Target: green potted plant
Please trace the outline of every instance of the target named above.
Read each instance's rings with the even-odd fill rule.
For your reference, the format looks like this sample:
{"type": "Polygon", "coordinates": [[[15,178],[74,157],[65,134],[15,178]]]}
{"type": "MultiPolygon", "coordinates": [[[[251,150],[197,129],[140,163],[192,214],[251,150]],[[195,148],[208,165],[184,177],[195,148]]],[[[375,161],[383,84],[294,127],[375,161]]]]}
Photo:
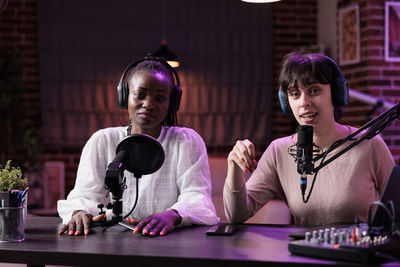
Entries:
{"type": "Polygon", "coordinates": [[[8,160],[4,168],[0,164],[0,206],[6,207],[10,205],[9,201],[10,199],[10,192],[18,193],[22,197],[26,199],[26,194],[28,187],[28,178],[24,177],[20,167],[11,167],[11,160],[8,160]]]}

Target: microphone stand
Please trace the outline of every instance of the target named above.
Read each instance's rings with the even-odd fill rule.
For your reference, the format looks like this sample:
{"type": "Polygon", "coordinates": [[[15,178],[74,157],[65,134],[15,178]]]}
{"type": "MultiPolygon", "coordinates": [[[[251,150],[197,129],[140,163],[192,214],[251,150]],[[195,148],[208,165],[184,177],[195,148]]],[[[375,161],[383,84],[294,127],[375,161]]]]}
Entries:
{"type": "Polygon", "coordinates": [[[350,144],[338,152],[327,160],[322,162],[319,166],[314,169],[315,172],[317,172],[322,168],[346,152],[366,139],[370,139],[378,134],[395,119],[400,119],[400,103],[399,103],[383,113],[379,116],[364,125],[356,131],[345,138],[337,141],[330,146],[327,151],[315,157],[313,160],[315,162],[321,158],[325,158],[327,155],[329,153],[346,142],[351,140],[355,142],[350,144]],[[369,129],[358,138],[356,139],[353,138],[366,129],[369,129]]]}
{"type": "MultiPolygon", "coordinates": [[[[400,102],[377,117],[364,125],[356,131],[343,139],[338,140],[331,145],[325,152],[313,158],[312,161],[315,162],[322,158],[320,165],[314,169],[314,178],[310,190],[306,199],[305,199],[303,193],[303,202],[307,203],[309,199],[314,186],[315,181],[319,170],[357,145],[363,141],[367,139],[371,139],[378,134],[388,126],[392,121],[396,119],[400,119],[400,102]],[[348,141],[355,141],[339,151],[331,157],[325,161],[326,156],[332,151],[338,147],[342,145],[348,141]],[[363,132],[359,138],[353,138],[358,135],[365,130],[365,134],[363,132]]],[[[300,180],[304,184],[305,178],[300,180]]],[[[302,179],[304,175],[303,172],[302,179]]]]}
{"type": "MultiPolygon", "coordinates": [[[[111,221],[103,221],[92,223],[90,227],[95,227],[99,226],[106,227],[112,226],[118,224],[132,230],[134,230],[135,227],[130,224],[123,221],[122,210],[123,205],[121,200],[122,198],[123,192],[126,188],[126,180],[124,176],[124,172],[126,168],[124,163],[124,159],[127,153],[126,151],[119,151],[116,156],[114,160],[108,166],[106,171],[105,182],[105,186],[108,191],[111,192],[112,196],[113,203],[107,203],[107,209],[112,209],[114,214],[111,221]]],[[[104,204],[99,204],[98,207],[100,210],[99,214],[105,214],[105,210],[103,212],[104,204]]],[[[135,176],[137,179],[140,178],[135,176]]]]}
{"type": "MultiPolygon", "coordinates": [[[[115,224],[118,224],[132,230],[136,227],[124,221],[134,210],[138,201],[139,189],[139,179],[144,175],[156,172],[163,164],[165,157],[164,149],[158,141],[152,137],[145,134],[131,134],[121,140],[116,149],[116,155],[113,161],[107,167],[105,179],[105,189],[112,194],[112,203],[107,203],[107,209],[112,209],[114,215],[110,221],[106,221],[96,222],[91,224],[92,227],[101,226],[111,226],[115,224]],[[136,198],[133,206],[129,213],[122,217],[123,206],[122,201],[123,192],[126,188],[126,179],[124,176],[125,169],[133,174],[136,179],[136,198]]],[[[100,210],[99,214],[105,214],[104,208],[104,204],[99,204],[98,207],[100,210]]]]}

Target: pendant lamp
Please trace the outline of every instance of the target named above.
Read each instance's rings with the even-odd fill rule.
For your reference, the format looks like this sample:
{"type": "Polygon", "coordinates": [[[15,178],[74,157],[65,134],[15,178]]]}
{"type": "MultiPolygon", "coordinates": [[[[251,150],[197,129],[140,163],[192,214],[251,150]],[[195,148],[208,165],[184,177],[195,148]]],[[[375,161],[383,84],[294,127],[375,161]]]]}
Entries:
{"type": "Polygon", "coordinates": [[[154,56],[164,58],[168,63],[171,67],[176,68],[180,65],[175,54],[170,50],[168,48],[166,39],[162,39],[160,49],[153,53],[154,56]]]}

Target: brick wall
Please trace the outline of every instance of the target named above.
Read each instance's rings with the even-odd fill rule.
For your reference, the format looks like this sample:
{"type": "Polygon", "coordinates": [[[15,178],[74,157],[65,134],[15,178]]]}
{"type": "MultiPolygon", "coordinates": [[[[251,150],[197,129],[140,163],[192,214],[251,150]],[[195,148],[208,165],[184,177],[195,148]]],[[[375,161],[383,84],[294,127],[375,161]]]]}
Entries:
{"type": "MultiPolygon", "coordinates": [[[[40,127],[41,123],[39,82],[38,67],[37,30],[37,0],[9,0],[7,7],[0,15],[0,44],[15,48],[17,54],[17,58],[22,64],[22,68],[24,88],[24,101],[32,103],[37,103],[38,108],[32,109],[29,113],[24,115],[29,117],[30,124],[34,127],[40,127]]],[[[72,188],[74,184],[74,180],[81,149],[81,147],[73,148],[68,151],[44,151],[43,157],[43,161],[49,160],[51,161],[60,160],[65,162],[66,166],[66,188],[72,188]]]]}
{"type": "MultiPolygon", "coordinates": [[[[377,0],[355,0],[349,1],[338,1],[338,10],[347,6],[355,4],[359,5],[360,17],[360,37],[361,59],[359,63],[344,66],[340,66],[344,75],[349,83],[350,88],[372,95],[382,100],[394,103],[400,102],[400,62],[386,62],[384,58],[385,17],[385,1],[377,0]]],[[[371,106],[353,100],[345,110],[345,115],[342,122],[359,127],[365,123],[366,115],[371,110],[371,106]]],[[[386,128],[381,134],[391,151],[396,162],[399,162],[400,156],[400,120],[395,120],[391,125],[386,128]]],[[[374,116],[381,114],[377,113],[374,116]]]]}
{"type": "MultiPolygon", "coordinates": [[[[22,143],[24,139],[28,134],[29,129],[41,129],[39,87],[38,66],[37,43],[36,18],[36,0],[10,0],[6,8],[0,15],[0,46],[13,48],[15,53],[15,60],[22,64],[22,72],[23,96],[21,102],[18,102],[20,110],[30,109],[27,113],[22,115],[20,119],[22,122],[17,124],[25,129],[12,130],[12,136],[16,133],[23,135],[12,138],[19,138],[22,143]]],[[[28,147],[23,144],[19,147],[15,147],[20,155],[23,153],[30,154],[26,149],[28,147]]],[[[34,135],[39,138],[34,140],[30,138],[30,141],[39,142],[40,134],[34,135]]],[[[0,90],[8,90],[2,87],[0,90]]],[[[23,164],[24,162],[16,162],[23,164]]],[[[10,143],[15,145],[15,142],[10,143]]],[[[22,159],[26,158],[21,156],[22,159]]]]}
{"type": "MultiPolygon", "coordinates": [[[[19,51],[20,55],[18,59],[22,61],[23,65],[23,77],[26,84],[26,97],[33,101],[38,101],[38,92],[39,90],[37,60],[37,47],[36,24],[36,0],[10,0],[6,9],[0,16],[0,42],[3,44],[15,47],[19,51]]],[[[37,117],[39,114],[35,114],[37,117]]]]}
{"type": "Polygon", "coordinates": [[[301,47],[313,45],[317,43],[317,4],[316,0],[286,0],[273,5],[273,17],[274,29],[273,40],[274,78],[274,109],[273,113],[274,117],[272,123],[272,139],[288,135],[294,132],[297,124],[294,119],[283,114],[281,110],[278,98],[278,79],[282,60],[285,55],[290,52],[301,47]]]}

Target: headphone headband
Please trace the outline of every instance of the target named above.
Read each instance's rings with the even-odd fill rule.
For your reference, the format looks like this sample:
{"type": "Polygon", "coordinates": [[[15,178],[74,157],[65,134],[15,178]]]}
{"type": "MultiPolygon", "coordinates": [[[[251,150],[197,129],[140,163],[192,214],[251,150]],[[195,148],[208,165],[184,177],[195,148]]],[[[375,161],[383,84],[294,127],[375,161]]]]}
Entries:
{"type": "Polygon", "coordinates": [[[128,74],[129,70],[135,67],[142,62],[147,61],[154,61],[159,62],[165,66],[172,74],[173,78],[176,82],[174,80],[174,85],[171,91],[168,112],[172,112],[174,113],[178,111],[180,103],[182,92],[178,75],[175,69],[171,66],[162,58],[153,56],[149,53],[145,58],[141,59],[130,64],[126,67],[122,75],[119,83],[117,87],[118,99],[118,103],[120,108],[124,109],[128,108],[129,84],[128,82],[125,82],[126,75],[128,74]]]}
{"type": "Polygon", "coordinates": [[[348,98],[349,94],[348,83],[339,67],[334,60],[327,56],[324,57],[329,60],[332,64],[334,67],[336,78],[332,83],[331,85],[332,101],[334,106],[339,107],[343,107],[347,105],[348,103],[348,98]]]}

